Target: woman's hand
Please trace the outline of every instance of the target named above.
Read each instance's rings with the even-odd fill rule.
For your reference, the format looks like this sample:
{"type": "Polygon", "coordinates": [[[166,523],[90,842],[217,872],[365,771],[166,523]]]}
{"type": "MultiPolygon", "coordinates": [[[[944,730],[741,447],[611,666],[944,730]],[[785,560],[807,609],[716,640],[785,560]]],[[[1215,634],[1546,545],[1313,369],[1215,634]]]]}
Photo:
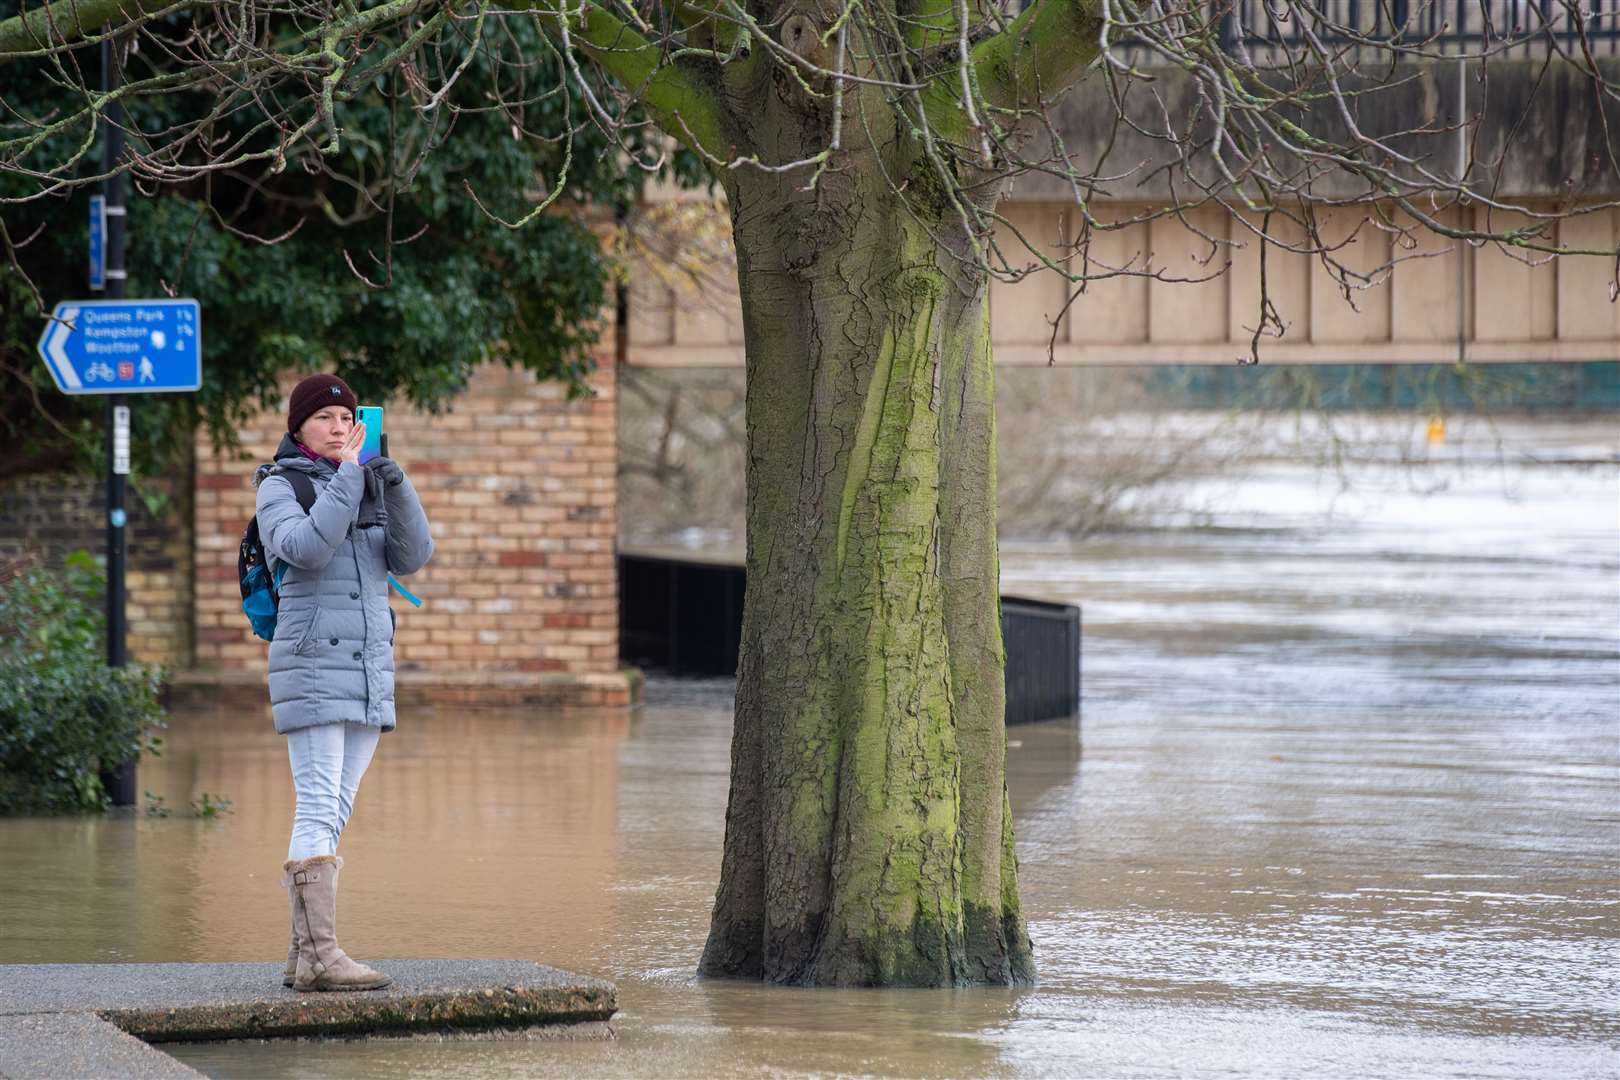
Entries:
{"type": "Polygon", "coordinates": [[[366,425],[362,422],[357,422],[351,430],[347,439],[337,454],[340,463],[350,463],[359,464],[358,458],[366,437],[366,425]]]}
{"type": "Polygon", "coordinates": [[[377,456],[365,463],[364,468],[373,472],[379,477],[380,481],[388,487],[397,487],[404,481],[404,471],[393,459],[383,456],[377,456]]]}

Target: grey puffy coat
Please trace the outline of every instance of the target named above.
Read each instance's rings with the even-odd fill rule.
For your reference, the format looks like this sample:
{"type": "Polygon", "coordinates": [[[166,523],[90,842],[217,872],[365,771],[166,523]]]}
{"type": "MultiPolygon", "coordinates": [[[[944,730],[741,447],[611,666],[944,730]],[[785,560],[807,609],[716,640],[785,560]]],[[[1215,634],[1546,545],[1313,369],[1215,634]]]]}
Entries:
{"type": "Polygon", "coordinates": [[[288,435],[277,449],[276,464],[282,471],[301,470],[313,479],[318,498],[306,516],[289,481],[267,465],[258,470],[256,510],[261,538],[272,570],[285,563],[275,635],[269,649],[269,689],[275,728],[279,734],[322,724],[353,722],[391,730],[395,727],[393,625],[386,576],[411,574],[427,563],[434,549],[425,512],[408,477],[395,487],[385,487],[381,509],[366,493],[368,478],[361,466],[308,460],[288,435]]]}

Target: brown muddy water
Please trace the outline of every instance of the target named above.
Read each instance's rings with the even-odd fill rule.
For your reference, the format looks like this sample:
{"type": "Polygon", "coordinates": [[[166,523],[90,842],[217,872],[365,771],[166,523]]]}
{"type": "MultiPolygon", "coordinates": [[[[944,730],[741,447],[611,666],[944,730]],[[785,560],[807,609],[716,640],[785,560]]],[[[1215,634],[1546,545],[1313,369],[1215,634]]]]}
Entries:
{"type": "MultiPolygon", "coordinates": [[[[1206,488],[1197,520],[1087,543],[1008,543],[1003,588],[1084,604],[1083,718],[1010,731],[1009,784],[1040,985],[1021,991],[806,991],[695,980],[719,863],[728,763],[729,685],[653,682],[644,709],[627,714],[412,711],[383,743],[344,840],[343,940],[358,957],[523,957],[617,981],[622,1003],[615,1041],[234,1043],[171,1048],[185,1062],[218,1077],[569,1076],[1620,1076],[1620,477],[1607,429],[1523,433],[1530,451],[1472,469],[1360,470],[1351,489],[1300,464],[1277,463],[1206,488]]],[[[193,712],[174,717],[163,758],[143,765],[141,783],[175,810],[170,816],[0,821],[0,963],[264,959],[271,980],[286,949],[286,902],[276,883],[292,806],[285,751],[264,713],[193,712]],[[232,800],[218,820],[192,819],[184,806],[204,792],[232,800]]]]}

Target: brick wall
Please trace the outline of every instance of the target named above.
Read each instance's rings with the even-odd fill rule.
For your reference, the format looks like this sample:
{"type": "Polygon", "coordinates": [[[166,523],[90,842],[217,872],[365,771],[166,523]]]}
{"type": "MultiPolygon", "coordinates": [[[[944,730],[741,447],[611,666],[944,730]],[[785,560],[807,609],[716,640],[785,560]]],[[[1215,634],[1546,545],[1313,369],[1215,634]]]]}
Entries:
{"type": "MultiPolygon", "coordinates": [[[[131,660],[178,665],[189,663],[191,651],[191,537],[189,527],[189,475],[170,478],[135,478],[126,498],[128,521],[126,528],[127,648],[131,660]],[[142,494],[153,497],[157,512],[150,510],[142,494]]],[[[48,566],[58,565],[67,554],[81,548],[100,558],[106,551],[105,480],[71,476],[45,475],[13,479],[0,488],[0,566],[24,559],[48,566]]]]}
{"type": "MultiPolygon", "coordinates": [[[[618,665],[615,551],[616,513],[616,374],[608,351],[590,382],[596,396],[570,402],[562,385],[496,365],[485,365],[447,411],[433,416],[390,402],[385,413],[391,453],[409,473],[423,500],[437,546],[433,561],[405,584],[425,601],[418,609],[396,596],[399,698],[455,703],[627,704],[635,686],[618,665]]],[[[235,566],[239,534],[253,510],[252,470],[270,457],[285,428],[284,407],[243,427],[240,458],[217,456],[200,440],[195,482],[196,668],[183,682],[198,689],[237,682],[262,684],[267,645],[252,636],[240,611],[235,566]]]]}

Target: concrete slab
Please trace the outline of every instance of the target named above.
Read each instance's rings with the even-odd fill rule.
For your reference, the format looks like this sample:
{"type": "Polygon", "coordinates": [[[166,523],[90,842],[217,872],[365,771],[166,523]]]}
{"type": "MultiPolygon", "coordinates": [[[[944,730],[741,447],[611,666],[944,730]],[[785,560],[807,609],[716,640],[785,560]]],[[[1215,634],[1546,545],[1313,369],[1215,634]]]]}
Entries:
{"type": "Polygon", "coordinates": [[[0,965],[0,1075],[15,1080],[35,1076],[194,1077],[195,1073],[145,1043],[301,1036],[352,1036],[531,1028],[550,1025],[598,1025],[616,1012],[616,989],[611,983],[579,976],[530,962],[502,960],[391,960],[376,963],[396,981],[383,991],[300,994],[281,986],[280,964],[0,965]]]}
{"type": "Polygon", "coordinates": [[[0,1076],[12,1080],[53,1080],[64,1077],[115,1077],[121,1080],[199,1080],[203,1075],[167,1054],[126,1033],[112,1023],[87,1013],[53,1013],[0,1016],[0,1076]]]}

